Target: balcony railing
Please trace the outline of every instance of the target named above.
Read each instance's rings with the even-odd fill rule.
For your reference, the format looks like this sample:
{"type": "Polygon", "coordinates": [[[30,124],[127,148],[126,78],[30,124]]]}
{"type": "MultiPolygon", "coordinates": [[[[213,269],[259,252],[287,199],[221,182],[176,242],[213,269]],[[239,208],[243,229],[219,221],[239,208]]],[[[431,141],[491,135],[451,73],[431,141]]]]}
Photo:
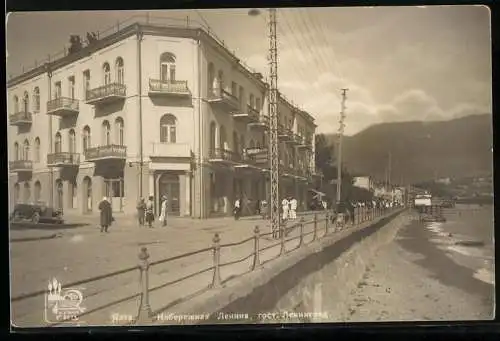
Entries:
{"type": "Polygon", "coordinates": [[[85,151],[85,159],[88,161],[95,161],[109,159],[126,159],[126,146],[120,145],[111,145],[106,145],[90,148],[85,151]]]}
{"type": "Polygon", "coordinates": [[[30,160],[16,160],[14,161],[10,161],[9,164],[9,168],[11,172],[31,172],[33,168],[33,162],[30,160]]]}
{"type": "Polygon", "coordinates": [[[236,119],[241,119],[247,122],[248,123],[254,123],[259,121],[259,112],[255,109],[253,108],[249,105],[248,104],[246,110],[241,109],[238,111],[234,111],[232,116],[236,119]]]}
{"type": "Polygon", "coordinates": [[[189,144],[173,143],[152,143],[152,151],[149,157],[177,157],[184,158],[191,157],[191,149],[189,144]]]}
{"type": "Polygon", "coordinates": [[[118,100],[123,100],[126,96],[126,87],[124,84],[116,83],[109,83],[111,84],[104,85],[95,89],[87,90],[86,95],[86,102],[89,104],[100,104],[107,103],[118,100]]]}
{"type": "Polygon", "coordinates": [[[16,112],[18,113],[11,114],[9,117],[9,123],[14,126],[16,126],[27,125],[32,124],[32,113],[30,112],[16,112]]]}
{"type": "Polygon", "coordinates": [[[253,128],[262,130],[269,129],[269,117],[260,114],[257,121],[249,123],[250,128],[253,128]]]}
{"type": "Polygon", "coordinates": [[[186,96],[190,96],[191,93],[188,87],[187,81],[179,80],[167,80],[149,79],[149,95],[167,95],[186,96]]]}
{"type": "Polygon", "coordinates": [[[240,162],[242,159],[240,154],[236,152],[233,152],[233,151],[220,148],[216,148],[209,151],[209,160],[212,162],[226,162],[233,163],[240,162]]]}
{"type": "Polygon", "coordinates": [[[66,152],[55,152],[57,153],[48,154],[47,157],[47,165],[50,166],[60,167],[67,166],[76,166],[80,164],[80,154],[78,153],[66,152]]]}
{"type": "Polygon", "coordinates": [[[287,142],[293,141],[293,132],[289,129],[280,124],[278,126],[278,136],[280,140],[287,142]]]}
{"type": "Polygon", "coordinates": [[[240,110],[240,104],[238,98],[232,94],[226,91],[221,89],[222,90],[215,90],[211,91],[208,97],[208,101],[214,105],[218,105],[222,107],[226,110],[231,112],[240,110]]]}
{"type": "Polygon", "coordinates": [[[78,100],[64,97],[60,97],[47,102],[47,114],[51,115],[60,116],[62,117],[77,114],[79,111],[79,104],[78,100]]]}

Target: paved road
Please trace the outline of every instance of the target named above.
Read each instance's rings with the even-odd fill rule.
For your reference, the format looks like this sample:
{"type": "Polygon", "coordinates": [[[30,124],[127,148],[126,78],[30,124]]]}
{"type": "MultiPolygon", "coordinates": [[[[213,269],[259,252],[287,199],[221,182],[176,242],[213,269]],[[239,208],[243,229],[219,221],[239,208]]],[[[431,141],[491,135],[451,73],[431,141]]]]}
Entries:
{"type": "Polygon", "coordinates": [[[477,207],[458,207],[444,212],[448,220],[444,223],[424,223],[413,221],[400,230],[396,241],[381,249],[367,268],[363,278],[348,299],[350,308],[338,318],[345,321],[363,321],[464,320],[493,319],[494,303],[494,285],[492,221],[493,213],[491,206],[477,207]],[[456,245],[464,241],[473,243],[464,246],[456,245]]]}

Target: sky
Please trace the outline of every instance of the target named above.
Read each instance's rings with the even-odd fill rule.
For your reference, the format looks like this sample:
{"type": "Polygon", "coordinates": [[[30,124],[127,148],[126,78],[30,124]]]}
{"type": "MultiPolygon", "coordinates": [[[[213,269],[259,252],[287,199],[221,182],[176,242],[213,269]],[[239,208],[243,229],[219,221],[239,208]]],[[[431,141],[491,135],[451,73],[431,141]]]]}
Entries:
{"type": "MultiPolygon", "coordinates": [[[[345,105],[345,133],[351,135],[379,122],[447,120],[473,114],[492,113],[492,99],[490,12],[485,6],[417,6],[411,7],[372,7],[300,8],[277,9],[278,62],[278,85],[281,92],[291,101],[315,117],[318,133],[333,133],[338,131],[342,88],[348,88],[345,105]]],[[[146,11],[100,11],[96,12],[38,12],[10,13],[7,18],[6,40],[7,50],[7,75],[16,75],[35,65],[35,60],[42,60],[68,46],[70,33],[84,36],[87,31],[117,30],[117,23],[138,15],[144,18],[146,11]]],[[[268,15],[266,10],[258,16],[249,16],[247,9],[215,10],[149,11],[152,22],[185,24],[186,18],[206,24],[241,60],[266,77],[270,73],[267,59],[269,44],[267,23],[268,15]]],[[[130,19],[123,27],[138,19],[130,19]]]]}

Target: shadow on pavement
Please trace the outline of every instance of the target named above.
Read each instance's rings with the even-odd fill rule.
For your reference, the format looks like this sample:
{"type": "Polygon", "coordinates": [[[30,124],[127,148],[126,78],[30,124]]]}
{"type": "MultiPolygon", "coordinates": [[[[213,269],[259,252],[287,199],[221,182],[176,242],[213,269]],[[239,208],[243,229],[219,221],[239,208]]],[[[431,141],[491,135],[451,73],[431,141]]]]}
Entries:
{"type": "Polygon", "coordinates": [[[85,226],[89,226],[90,224],[79,223],[67,224],[49,224],[41,223],[37,224],[29,223],[11,223],[9,228],[13,231],[30,230],[63,230],[76,228],[85,226]]]}

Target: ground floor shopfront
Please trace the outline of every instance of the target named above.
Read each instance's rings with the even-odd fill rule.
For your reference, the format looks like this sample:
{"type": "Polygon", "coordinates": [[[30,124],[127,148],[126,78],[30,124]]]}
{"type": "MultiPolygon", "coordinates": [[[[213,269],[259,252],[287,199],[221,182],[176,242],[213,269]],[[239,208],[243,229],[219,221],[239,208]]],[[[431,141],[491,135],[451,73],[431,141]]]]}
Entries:
{"type": "MultiPolygon", "coordinates": [[[[105,195],[111,202],[114,212],[135,215],[137,203],[140,197],[154,196],[155,211],[158,215],[160,207],[160,198],[165,195],[168,199],[168,210],[170,215],[204,218],[231,215],[236,197],[241,199],[243,215],[255,215],[257,200],[270,200],[270,186],[269,173],[261,170],[253,169],[240,169],[231,167],[203,166],[198,172],[188,163],[169,164],[153,163],[144,166],[141,172],[137,165],[125,162],[97,163],[82,164],[74,168],[60,168],[46,169],[24,174],[9,174],[9,202],[11,211],[15,203],[31,203],[42,202],[63,210],[64,215],[99,214],[98,205],[105,195]]],[[[297,198],[299,210],[307,210],[307,195],[309,184],[304,180],[283,176],[280,180],[280,199],[291,196],[297,198]]]]}

